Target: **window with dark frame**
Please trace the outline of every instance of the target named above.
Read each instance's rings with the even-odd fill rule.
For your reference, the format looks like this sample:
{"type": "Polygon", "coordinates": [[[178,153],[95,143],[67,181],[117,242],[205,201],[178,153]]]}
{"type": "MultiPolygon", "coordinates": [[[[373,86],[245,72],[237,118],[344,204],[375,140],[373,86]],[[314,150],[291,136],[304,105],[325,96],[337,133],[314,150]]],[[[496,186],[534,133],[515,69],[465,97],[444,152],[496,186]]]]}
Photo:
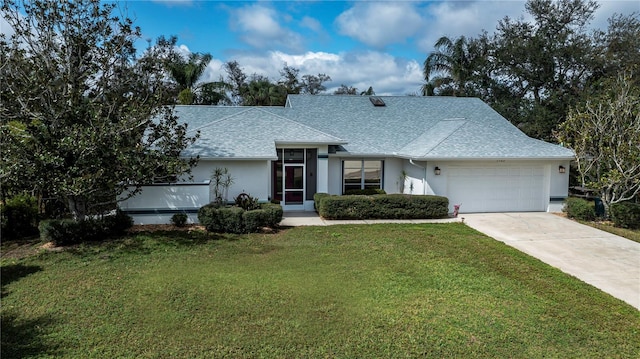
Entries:
{"type": "Polygon", "coordinates": [[[349,190],[368,189],[381,189],[383,184],[382,181],[383,165],[384,161],[380,160],[343,160],[343,194],[349,190]]]}

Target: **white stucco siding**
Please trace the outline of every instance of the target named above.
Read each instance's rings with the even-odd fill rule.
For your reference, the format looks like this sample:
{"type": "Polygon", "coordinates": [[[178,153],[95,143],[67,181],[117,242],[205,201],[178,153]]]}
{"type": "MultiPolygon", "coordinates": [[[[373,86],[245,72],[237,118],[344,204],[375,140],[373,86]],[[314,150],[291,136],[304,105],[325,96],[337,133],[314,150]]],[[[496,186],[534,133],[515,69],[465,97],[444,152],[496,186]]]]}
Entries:
{"type": "Polygon", "coordinates": [[[549,192],[550,200],[547,210],[549,212],[561,212],[564,205],[564,201],[568,196],[569,177],[570,169],[570,161],[557,161],[559,162],[550,164],[550,194],[549,192]],[[560,166],[564,167],[566,173],[560,173],[559,168],[560,166]]]}
{"type": "Polygon", "coordinates": [[[233,179],[233,183],[230,187],[228,193],[228,200],[231,201],[239,194],[244,192],[258,198],[262,201],[267,201],[270,196],[270,162],[266,160],[228,160],[222,161],[200,160],[197,166],[192,172],[194,181],[200,181],[204,179],[211,180],[210,188],[212,201],[215,197],[213,191],[214,183],[210,176],[216,168],[226,168],[233,179]]]}
{"type": "Polygon", "coordinates": [[[334,157],[329,157],[328,162],[328,194],[339,195],[342,193],[342,163],[340,158],[334,157]]]}
{"type": "Polygon", "coordinates": [[[386,193],[390,194],[395,193],[399,193],[400,183],[400,177],[403,169],[402,166],[402,160],[397,158],[384,158],[383,179],[383,188],[386,193]]]}
{"type": "Polygon", "coordinates": [[[428,182],[425,175],[426,171],[427,163],[422,161],[415,161],[414,160],[412,164],[409,160],[403,160],[403,169],[407,176],[405,182],[404,189],[404,193],[409,194],[416,194],[421,195],[426,194],[430,194],[428,190],[428,182]]]}
{"type": "Polygon", "coordinates": [[[165,224],[169,223],[173,214],[178,213],[184,213],[188,214],[188,223],[197,223],[197,217],[196,213],[199,208],[209,203],[210,199],[208,180],[200,183],[184,184],[186,183],[174,184],[143,186],[141,192],[134,196],[119,203],[119,208],[129,214],[133,219],[135,224],[165,224]]]}

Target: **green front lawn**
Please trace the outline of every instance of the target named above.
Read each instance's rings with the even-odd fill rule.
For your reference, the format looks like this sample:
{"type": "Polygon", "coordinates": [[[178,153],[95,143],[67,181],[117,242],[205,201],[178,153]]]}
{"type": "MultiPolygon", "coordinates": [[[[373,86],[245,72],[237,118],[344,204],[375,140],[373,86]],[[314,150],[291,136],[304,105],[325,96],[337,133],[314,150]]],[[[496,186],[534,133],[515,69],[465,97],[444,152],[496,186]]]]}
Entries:
{"type": "Polygon", "coordinates": [[[636,357],[640,351],[640,318],[638,310],[588,285],[461,224],[401,225],[384,224],[295,228],[278,233],[226,236],[180,233],[138,234],[103,245],[88,245],[58,253],[45,253],[19,260],[2,259],[2,358],[28,357],[279,358],[505,357],[620,358],[636,357]]]}
{"type": "Polygon", "coordinates": [[[632,229],[622,228],[614,226],[611,222],[584,221],[579,221],[579,222],[593,227],[616,235],[623,237],[636,242],[640,242],[640,229],[632,229]]]}

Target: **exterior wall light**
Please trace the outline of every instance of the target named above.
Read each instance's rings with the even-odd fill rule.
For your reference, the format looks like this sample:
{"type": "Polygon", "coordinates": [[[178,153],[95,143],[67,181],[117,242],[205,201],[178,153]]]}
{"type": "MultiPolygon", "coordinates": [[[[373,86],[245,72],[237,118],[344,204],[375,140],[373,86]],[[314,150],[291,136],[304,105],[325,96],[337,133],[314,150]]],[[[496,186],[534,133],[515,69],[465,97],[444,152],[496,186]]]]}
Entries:
{"type": "Polygon", "coordinates": [[[560,165],[559,168],[559,173],[563,174],[564,172],[565,174],[566,170],[564,166],[560,165]]]}
{"type": "Polygon", "coordinates": [[[441,170],[440,168],[436,166],[434,169],[434,171],[435,175],[439,175],[441,174],[441,170]]]}

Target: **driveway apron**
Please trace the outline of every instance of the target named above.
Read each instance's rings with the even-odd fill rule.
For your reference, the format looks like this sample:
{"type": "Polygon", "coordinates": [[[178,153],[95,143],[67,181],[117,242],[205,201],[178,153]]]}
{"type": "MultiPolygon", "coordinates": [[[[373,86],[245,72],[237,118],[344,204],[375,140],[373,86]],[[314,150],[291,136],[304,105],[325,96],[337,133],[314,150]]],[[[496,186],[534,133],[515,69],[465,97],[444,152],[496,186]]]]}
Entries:
{"type": "Polygon", "coordinates": [[[550,213],[481,213],[476,214],[459,214],[469,226],[567,273],[640,309],[640,243],[596,229],[550,213]]]}

